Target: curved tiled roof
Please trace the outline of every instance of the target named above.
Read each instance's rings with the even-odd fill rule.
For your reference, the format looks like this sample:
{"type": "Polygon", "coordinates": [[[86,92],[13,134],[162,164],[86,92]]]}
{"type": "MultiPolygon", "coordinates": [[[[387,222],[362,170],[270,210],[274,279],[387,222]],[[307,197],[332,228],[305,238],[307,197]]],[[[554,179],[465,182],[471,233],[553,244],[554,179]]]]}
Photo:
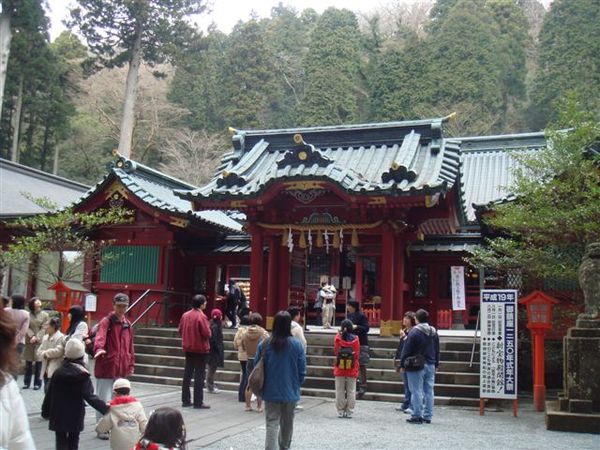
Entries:
{"type": "Polygon", "coordinates": [[[493,136],[456,138],[451,140],[460,144],[462,157],[461,178],[463,183],[462,194],[467,222],[475,222],[475,207],[479,205],[485,205],[491,202],[514,199],[510,191],[510,187],[515,180],[514,171],[519,166],[515,154],[531,153],[546,146],[546,140],[543,132],[529,133],[493,136]]]}
{"type": "Polygon", "coordinates": [[[434,193],[450,189],[458,177],[460,161],[460,149],[456,143],[443,141],[441,127],[444,119],[341,126],[337,127],[317,127],[280,130],[238,131],[233,137],[234,151],[224,156],[215,176],[208,184],[192,192],[176,192],[182,197],[192,199],[210,198],[216,200],[250,198],[258,195],[271,184],[278,181],[307,180],[317,180],[333,182],[347,192],[357,195],[409,195],[434,193]],[[307,160],[297,160],[295,155],[304,148],[309,155],[307,160]],[[294,140],[299,133],[304,141],[299,149],[294,140]]]}
{"type": "Polygon", "coordinates": [[[121,157],[113,164],[108,174],[82,197],[77,203],[81,203],[103,189],[116,177],[131,193],[150,206],[164,212],[187,216],[217,227],[229,232],[241,232],[243,226],[224,212],[215,210],[192,211],[191,202],[175,195],[173,190],[194,190],[194,186],[138,163],[121,157]]]}

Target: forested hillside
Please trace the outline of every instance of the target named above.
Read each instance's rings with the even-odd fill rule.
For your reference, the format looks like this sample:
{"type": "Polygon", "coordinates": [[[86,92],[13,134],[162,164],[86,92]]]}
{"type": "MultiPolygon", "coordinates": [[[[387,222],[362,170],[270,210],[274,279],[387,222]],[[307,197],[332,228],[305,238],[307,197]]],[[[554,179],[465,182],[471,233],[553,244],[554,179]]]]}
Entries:
{"type": "MultiPolygon", "coordinates": [[[[270,128],[413,119],[458,113],[447,129],[453,136],[542,130],[556,114],[556,102],[572,92],[600,119],[600,2],[596,0],[555,0],[548,12],[537,0],[452,0],[422,1],[408,4],[395,0],[365,15],[332,7],[321,14],[309,9],[301,11],[279,4],[268,18],[251,17],[237,24],[228,35],[213,26],[205,33],[187,27],[161,50],[169,57],[143,54],[135,107],[131,157],[196,184],[204,182],[227,144],[227,128],[270,128]]],[[[75,27],[49,43],[48,22],[41,0],[23,0],[11,20],[12,33],[0,122],[0,156],[87,183],[97,182],[119,141],[127,67],[117,63],[91,66],[89,40],[75,27]]]]}

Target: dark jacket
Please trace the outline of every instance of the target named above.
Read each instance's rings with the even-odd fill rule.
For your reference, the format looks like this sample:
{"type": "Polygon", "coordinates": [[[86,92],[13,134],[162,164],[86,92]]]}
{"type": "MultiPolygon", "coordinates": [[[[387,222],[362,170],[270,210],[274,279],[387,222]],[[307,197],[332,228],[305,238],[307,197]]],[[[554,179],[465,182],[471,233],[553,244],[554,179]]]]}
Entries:
{"type": "Polygon", "coordinates": [[[96,378],[125,378],[132,374],[134,369],[134,354],[133,333],[131,323],[125,318],[120,322],[115,314],[112,313],[100,320],[94,344],[94,354],[101,350],[105,350],[107,353],[98,357],[95,362],[94,374],[96,378]]]}
{"type": "Polygon", "coordinates": [[[426,323],[420,323],[411,329],[403,346],[400,360],[403,368],[406,357],[414,356],[418,354],[424,355],[427,364],[434,364],[437,368],[439,364],[439,337],[435,328],[426,323]]]}
{"type": "Polygon", "coordinates": [[[210,323],[211,332],[210,343],[210,358],[212,363],[216,363],[217,367],[224,367],[224,349],[222,328],[217,321],[213,319],[210,323]]]}
{"type": "Polygon", "coordinates": [[[42,417],[49,419],[49,430],[59,432],[79,432],[84,430],[85,405],[84,401],[104,415],[109,409],[108,405],[95,395],[89,372],[81,363],[65,360],[62,366],[55,371],[53,375],[42,405],[42,417]]]}
{"type": "Polygon", "coordinates": [[[394,360],[400,360],[401,358],[402,351],[404,346],[405,345],[408,334],[402,334],[399,340],[395,355],[394,356],[394,360]]]}
{"type": "Polygon", "coordinates": [[[368,337],[369,327],[369,323],[367,318],[362,311],[358,310],[353,313],[348,313],[347,318],[349,320],[358,327],[353,332],[359,337],[359,341],[361,346],[369,346],[368,337]]]}

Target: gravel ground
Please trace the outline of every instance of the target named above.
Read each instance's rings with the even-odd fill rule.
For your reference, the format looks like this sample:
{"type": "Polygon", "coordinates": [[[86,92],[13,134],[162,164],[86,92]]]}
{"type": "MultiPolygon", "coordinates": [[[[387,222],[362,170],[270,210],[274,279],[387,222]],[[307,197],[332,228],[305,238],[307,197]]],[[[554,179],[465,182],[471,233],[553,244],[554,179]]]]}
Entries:
{"type": "MultiPolygon", "coordinates": [[[[530,404],[520,405],[519,417],[514,418],[510,409],[487,411],[483,417],[473,408],[435,407],[432,424],[414,425],[405,422],[407,416],[394,410],[395,404],[379,402],[359,401],[353,419],[339,419],[335,413],[333,403],[327,400],[318,400],[296,414],[292,445],[293,449],[346,450],[398,449],[412,446],[417,441],[416,448],[436,449],[600,449],[600,435],[556,432],[545,430],[544,414],[533,411],[530,404]]],[[[265,425],[233,435],[201,448],[235,450],[264,448],[265,425]]]]}

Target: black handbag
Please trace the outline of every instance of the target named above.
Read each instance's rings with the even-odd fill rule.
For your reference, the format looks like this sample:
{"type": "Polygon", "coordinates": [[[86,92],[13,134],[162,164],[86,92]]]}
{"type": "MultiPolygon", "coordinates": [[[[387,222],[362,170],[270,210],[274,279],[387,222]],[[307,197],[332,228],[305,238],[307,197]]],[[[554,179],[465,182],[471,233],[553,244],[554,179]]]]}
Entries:
{"type": "Polygon", "coordinates": [[[424,369],[425,365],[425,357],[423,354],[427,345],[429,345],[431,341],[431,337],[427,337],[425,342],[419,350],[419,351],[416,355],[405,358],[404,363],[404,367],[403,367],[405,371],[418,371],[424,369]]]}

